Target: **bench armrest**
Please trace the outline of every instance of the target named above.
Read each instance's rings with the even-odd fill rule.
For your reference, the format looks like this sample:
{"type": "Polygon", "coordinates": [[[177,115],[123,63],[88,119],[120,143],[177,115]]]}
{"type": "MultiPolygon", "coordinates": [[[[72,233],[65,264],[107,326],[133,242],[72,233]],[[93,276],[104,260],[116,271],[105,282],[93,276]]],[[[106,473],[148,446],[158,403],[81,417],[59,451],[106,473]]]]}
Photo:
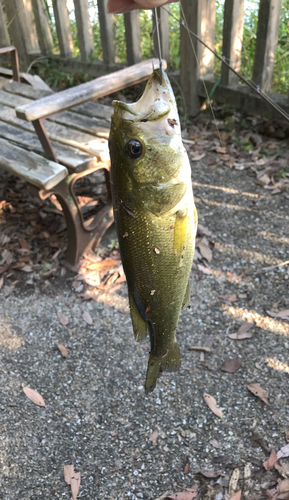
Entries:
{"type": "Polygon", "coordinates": [[[18,53],[17,48],[13,46],[6,46],[8,47],[4,47],[0,48],[0,55],[9,52],[11,53],[11,61],[13,76],[14,81],[20,82],[19,64],[18,53]]]}
{"type": "MultiPolygon", "coordinates": [[[[159,59],[150,59],[148,60],[98,78],[89,82],[81,84],[75,87],[64,90],[37,100],[33,102],[16,108],[16,115],[21,118],[27,121],[34,121],[46,118],[59,112],[92,99],[99,98],[140,82],[147,79],[151,75],[153,67],[159,67],[159,59]]],[[[163,59],[163,68],[166,69],[167,65],[163,59]]]]}

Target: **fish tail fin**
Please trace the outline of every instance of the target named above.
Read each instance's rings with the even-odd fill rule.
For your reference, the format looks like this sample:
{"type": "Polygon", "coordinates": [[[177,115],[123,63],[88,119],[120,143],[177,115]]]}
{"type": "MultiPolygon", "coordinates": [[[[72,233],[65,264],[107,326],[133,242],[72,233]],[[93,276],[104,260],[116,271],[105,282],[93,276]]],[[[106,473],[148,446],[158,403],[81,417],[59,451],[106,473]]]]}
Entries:
{"type": "Polygon", "coordinates": [[[149,357],[145,388],[147,394],[153,391],[156,385],[156,382],[160,372],[165,371],[169,371],[171,372],[179,370],[181,364],[181,360],[180,351],[177,343],[175,342],[171,348],[163,355],[158,357],[152,354],[149,357]]]}

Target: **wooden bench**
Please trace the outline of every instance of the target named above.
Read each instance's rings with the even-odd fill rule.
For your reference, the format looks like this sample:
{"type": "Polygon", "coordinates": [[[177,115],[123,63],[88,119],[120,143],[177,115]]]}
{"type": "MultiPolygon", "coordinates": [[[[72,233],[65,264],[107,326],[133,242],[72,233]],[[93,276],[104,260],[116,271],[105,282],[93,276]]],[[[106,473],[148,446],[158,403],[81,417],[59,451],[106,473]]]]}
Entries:
{"type": "Polygon", "coordinates": [[[46,89],[33,87],[19,82],[22,74],[18,75],[18,80],[3,84],[0,77],[0,167],[28,182],[32,189],[36,191],[43,200],[55,194],[62,207],[66,220],[68,232],[68,244],[66,260],[70,266],[76,268],[82,256],[90,249],[96,248],[106,230],[113,221],[112,205],[109,174],[110,164],[108,146],[108,138],[112,108],[91,101],[147,79],[151,74],[153,65],[158,67],[158,60],[152,59],[132,66],[69,89],[56,93],[46,89]],[[107,191],[107,201],[90,223],[85,222],[74,190],[75,181],[100,169],[104,169],[107,191]]]}

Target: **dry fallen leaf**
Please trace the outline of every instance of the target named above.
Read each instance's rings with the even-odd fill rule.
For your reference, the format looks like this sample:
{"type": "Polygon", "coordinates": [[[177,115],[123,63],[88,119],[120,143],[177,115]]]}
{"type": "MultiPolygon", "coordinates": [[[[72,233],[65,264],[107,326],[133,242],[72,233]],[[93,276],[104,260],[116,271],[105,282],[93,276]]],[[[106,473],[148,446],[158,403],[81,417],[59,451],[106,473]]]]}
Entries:
{"type": "Polygon", "coordinates": [[[254,334],[249,332],[245,332],[240,334],[238,333],[228,334],[228,336],[230,339],[237,340],[242,340],[251,338],[253,335],[254,334]]]}
{"type": "Polygon", "coordinates": [[[153,442],[153,444],[157,444],[156,443],[158,436],[158,427],[156,426],[154,430],[151,434],[149,440],[153,442]]]}
{"type": "Polygon", "coordinates": [[[238,301],[238,299],[236,295],[234,294],[230,294],[226,295],[218,295],[218,297],[222,300],[226,302],[232,302],[230,303],[238,301]]]}
{"type": "Polygon", "coordinates": [[[263,463],[264,468],[267,470],[271,470],[275,467],[274,466],[277,461],[277,455],[275,451],[276,450],[272,450],[270,455],[268,459],[264,462],[263,463]]]}
{"type": "Polygon", "coordinates": [[[197,265],[199,270],[203,272],[204,274],[211,275],[213,274],[213,270],[204,266],[200,264],[197,265]]]}
{"type": "Polygon", "coordinates": [[[229,485],[228,490],[229,488],[229,493],[230,495],[234,495],[237,489],[238,482],[240,477],[240,470],[237,468],[235,468],[232,473],[230,478],[229,485]]]}
{"type": "Polygon", "coordinates": [[[221,370],[230,373],[234,373],[239,369],[242,364],[242,362],[238,359],[233,359],[231,360],[226,360],[222,366],[221,365],[221,370]]]}
{"type": "Polygon", "coordinates": [[[46,405],[41,395],[37,392],[33,390],[28,387],[23,387],[23,390],[27,397],[35,404],[39,406],[45,407],[46,405]]]}
{"type": "Polygon", "coordinates": [[[76,500],[79,492],[80,480],[80,472],[74,472],[74,477],[71,478],[71,486],[72,500],[76,500]]]}
{"type": "Polygon", "coordinates": [[[250,390],[254,395],[258,397],[267,405],[269,405],[268,398],[268,394],[266,390],[261,387],[258,383],[251,383],[247,385],[248,390],[250,390]]]}
{"type": "Polygon", "coordinates": [[[284,319],[289,319],[289,309],[285,309],[285,310],[278,311],[277,313],[270,311],[266,311],[269,316],[284,319]]]}
{"type": "Polygon", "coordinates": [[[212,253],[212,252],[208,245],[202,241],[197,244],[197,245],[202,256],[203,257],[209,262],[211,261],[213,256],[212,253]]]}
{"type": "Polygon", "coordinates": [[[242,334],[248,332],[254,324],[254,322],[249,322],[247,321],[241,325],[238,331],[238,334],[242,334]]]}
{"type": "Polygon", "coordinates": [[[75,472],[74,470],[74,466],[72,465],[65,465],[64,468],[64,479],[67,484],[71,486],[72,499],[70,500],[76,500],[79,491],[80,481],[80,472],[75,472]]]}
{"type": "Polygon", "coordinates": [[[2,275],[0,278],[0,291],[3,286],[4,282],[4,278],[2,275]]]}
{"type": "Polygon", "coordinates": [[[241,495],[242,491],[240,490],[234,494],[230,499],[231,500],[241,500],[241,495]]]}
{"type": "Polygon", "coordinates": [[[213,413],[222,419],[223,418],[222,411],[221,409],[217,407],[217,405],[216,401],[214,397],[204,392],[203,397],[206,403],[213,413]]]}
{"type": "MultiPolygon", "coordinates": [[[[279,494],[286,493],[284,492],[289,492],[289,479],[285,479],[281,481],[278,486],[279,488],[279,494]]],[[[287,495],[283,497],[280,496],[280,499],[282,498],[287,499],[288,497],[287,495]]],[[[279,496],[277,497],[278,499],[279,497],[279,496]]]]}
{"type": "Polygon", "coordinates": [[[205,157],[206,155],[206,153],[196,154],[192,154],[191,152],[190,157],[192,161],[199,161],[205,157]]]}
{"type": "Polygon", "coordinates": [[[58,348],[62,356],[62,357],[67,358],[68,354],[68,352],[66,348],[63,344],[57,344],[57,348],[58,348]]]}
{"type": "Polygon", "coordinates": [[[182,473],[187,474],[189,472],[190,468],[190,460],[188,456],[186,456],[184,461],[185,463],[184,472],[182,473]]]}
{"type": "Polygon", "coordinates": [[[241,340],[250,338],[253,336],[253,332],[249,333],[249,331],[254,324],[255,323],[248,322],[244,322],[240,327],[237,333],[229,334],[228,337],[235,340],[241,340]]]}
{"type": "Polygon", "coordinates": [[[197,230],[197,236],[201,236],[201,237],[205,235],[207,236],[211,236],[211,232],[205,227],[202,224],[198,223],[197,230]]]}
{"type": "Polygon", "coordinates": [[[100,262],[90,263],[85,266],[87,269],[92,270],[100,270],[107,269],[111,267],[114,267],[120,264],[121,262],[120,260],[110,259],[105,259],[101,261],[100,262]]]}
{"type": "Polygon", "coordinates": [[[57,311],[57,315],[59,320],[61,324],[65,326],[66,325],[69,323],[69,318],[64,314],[60,311],[57,311]]]}
{"type": "Polygon", "coordinates": [[[281,459],[279,458],[284,458],[289,456],[289,444],[287,445],[286,445],[279,450],[277,454],[277,460],[281,459]]]}
{"type": "Polygon", "coordinates": [[[93,321],[89,312],[88,311],[84,311],[82,316],[84,320],[87,324],[92,325],[93,323],[93,321]]]}

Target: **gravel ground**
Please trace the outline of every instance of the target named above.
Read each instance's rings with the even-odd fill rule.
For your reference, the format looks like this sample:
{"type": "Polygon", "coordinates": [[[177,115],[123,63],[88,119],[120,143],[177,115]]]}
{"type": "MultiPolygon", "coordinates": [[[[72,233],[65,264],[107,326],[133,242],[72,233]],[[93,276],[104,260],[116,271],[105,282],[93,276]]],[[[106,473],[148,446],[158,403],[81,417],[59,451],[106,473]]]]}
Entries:
{"type": "MultiPolygon", "coordinates": [[[[288,259],[288,200],[285,193],[274,196],[256,184],[254,174],[247,171],[233,171],[220,164],[207,165],[205,161],[192,164],[195,197],[201,223],[213,233],[210,239],[215,245],[209,274],[193,268],[191,283],[191,304],[181,314],[177,335],[182,355],[182,368],[178,373],[162,375],[154,392],[147,398],[143,389],[149,344],[135,345],[129,313],[126,284],[113,294],[96,294],[94,300],[85,301],[70,287],[74,277],[71,273],[30,284],[22,282],[14,286],[15,274],[6,280],[0,292],[0,391],[0,498],[7,500],[71,498],[70,489],[63,479],[63,466],[70,463],[82,474],[78,499],[155,499],[167,492],[183,491],[197,483],[199,499],[229,499],[234,491],[242,489],[242,499],[267,499],[266,489],[274,486],[279,476],[276,471],[266,471],[262,465],[272,449],[278,450],[286,444],[285,433],[288,427],[289,321],[269,317],[267,313],[279,299],[279,309],[289,309],[288,267],[277,267],[265,273],[262,269],[288,259]],[[255,321],[252,339],[232,340],[227,335],[236,332],[244,321],[255,321]],[[269,392],[268,406],[246,389],[249,382],[256,382],[269,392]],[[23,385],[35,389],[43,396],[47,407],[36,406],[23,394],[23,385]],[[214,397],[223,412],[223,420],[210,411],[203,399],[204,391],[214,397]],[[224,373],[220,368],[227,359],[237,359],[243,363],[236,373],[224,373]],[[210,354],[187,350],[190,345],[212,344],[210,354]],[[236,293],[238,301],[226,304],[217,296],[236,293]],[[57,318],[58,310],[69,317],[69,323],[64,327],[57,318]],[[62,358],[57,348],[59,342],[69,350],[67,359],[62,358]],[[240,473],[237,486],[228,483],[234,470],[240,473]],[[88,325],[82,317],[84,310],[90,313],[94,324],[88,325]],[[158,436],[155,442],[149,438],[157,427],[158,436]],[[218,472],[210,478],[201,473],[218,472]]],[[[113,228],[108,237],[115,239],[113,228]]]]}

